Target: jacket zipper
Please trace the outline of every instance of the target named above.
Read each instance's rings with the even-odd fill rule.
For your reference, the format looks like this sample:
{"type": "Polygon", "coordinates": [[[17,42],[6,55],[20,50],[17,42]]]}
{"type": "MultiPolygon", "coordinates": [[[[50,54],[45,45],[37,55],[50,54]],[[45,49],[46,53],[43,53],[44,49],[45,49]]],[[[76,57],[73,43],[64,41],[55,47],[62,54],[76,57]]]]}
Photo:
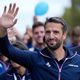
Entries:
{"type": "Polygon", "coordinates": [[[62,68],[64,64],[68,59],[69,58],[66,58],[62,65],[61,66],[60,68],[58,64],[55,60],[54,60],[58,68],[59,73],[58,78],[58,80],[61,80],[61,74],[62,68]]]}
{"type": "Polygon", "coordinates": [[[59,71],[58,80],[62,79],[61,78],[61,74],[62,68],[65,62],[69,59],[71,59],[76,56],[77,52],[76,51],[75,55],[71,56],[73,57],[66,58],[60,68],[58,64],[55,60],[54,60],[57,66],[59,71]]]}

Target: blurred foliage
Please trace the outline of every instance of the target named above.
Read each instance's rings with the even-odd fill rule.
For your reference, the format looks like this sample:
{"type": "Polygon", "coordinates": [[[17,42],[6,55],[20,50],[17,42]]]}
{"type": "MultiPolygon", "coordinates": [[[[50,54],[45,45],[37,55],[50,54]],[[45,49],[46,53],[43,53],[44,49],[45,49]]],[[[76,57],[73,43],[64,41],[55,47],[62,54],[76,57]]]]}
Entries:
{"type": "Polygon", "coordinates": [[[80,25],[80,0],[70,0],[72,1],[72,5],[71,8],[66,8],[63,16],[62,15],[63,19],[65,19],[68,25],[69,32],[70,32],[72,28],[78,25],[80,25]]]}

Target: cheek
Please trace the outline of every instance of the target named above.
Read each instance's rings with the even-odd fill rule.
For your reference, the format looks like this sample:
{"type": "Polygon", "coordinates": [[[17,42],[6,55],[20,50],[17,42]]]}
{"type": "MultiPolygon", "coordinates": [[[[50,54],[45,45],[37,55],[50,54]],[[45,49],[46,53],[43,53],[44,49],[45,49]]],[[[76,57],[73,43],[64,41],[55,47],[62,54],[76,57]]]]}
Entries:
{"type": "Polygon", "coordinates": [[[45,33],[41,33],[42,36],[45,36],[45,33]]]}
{"type": "Polygon", "coordinates": [[[33,36],[34,40],[37,41],[39,40],[38,35],[34,35],[36,36],[33,36]]]}
{"type": "Polygon", "coordinates": [[[45,40],[46,42],[49,38],[48,34],[47,36],[46,34],[44,38],[45,40]]]}
{"type": "Polygon", "coordinates": [[[34,39],[37,39],[39,37],[36,35],[35,34],[34,39]]]}

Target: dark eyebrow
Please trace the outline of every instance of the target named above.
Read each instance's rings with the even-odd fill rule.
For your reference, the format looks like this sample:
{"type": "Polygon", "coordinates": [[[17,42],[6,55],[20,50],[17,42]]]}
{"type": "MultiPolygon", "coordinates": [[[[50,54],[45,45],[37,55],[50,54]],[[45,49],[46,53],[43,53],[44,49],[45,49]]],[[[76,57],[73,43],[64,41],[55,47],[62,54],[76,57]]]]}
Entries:
{"type": "MultiPolygon", "coordinates": [[[[51,32],[58,33],[60,32],[56,30],[55,30],[51,30],[53,31],[51,32]]],[[[49,33],[52,31],[48,30],[47,30],[44,32],[49,33]]]]}

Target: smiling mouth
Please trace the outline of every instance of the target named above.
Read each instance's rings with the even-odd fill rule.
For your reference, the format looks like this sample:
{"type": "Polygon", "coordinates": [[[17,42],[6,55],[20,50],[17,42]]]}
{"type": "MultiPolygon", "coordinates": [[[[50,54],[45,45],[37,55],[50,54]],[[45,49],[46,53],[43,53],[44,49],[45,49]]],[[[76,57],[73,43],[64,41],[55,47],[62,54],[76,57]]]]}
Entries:
{"type": "Polygon", "coordinates": [[[56,44],[56,41],[54,40],[50,40],[48,41],[50,45],[52,45],[56,44]]]}
{"type": "Polygon", "coordinates": [[[56,41],[54,40],[48,40],[48,42],[52,43],[56,41]]]}

